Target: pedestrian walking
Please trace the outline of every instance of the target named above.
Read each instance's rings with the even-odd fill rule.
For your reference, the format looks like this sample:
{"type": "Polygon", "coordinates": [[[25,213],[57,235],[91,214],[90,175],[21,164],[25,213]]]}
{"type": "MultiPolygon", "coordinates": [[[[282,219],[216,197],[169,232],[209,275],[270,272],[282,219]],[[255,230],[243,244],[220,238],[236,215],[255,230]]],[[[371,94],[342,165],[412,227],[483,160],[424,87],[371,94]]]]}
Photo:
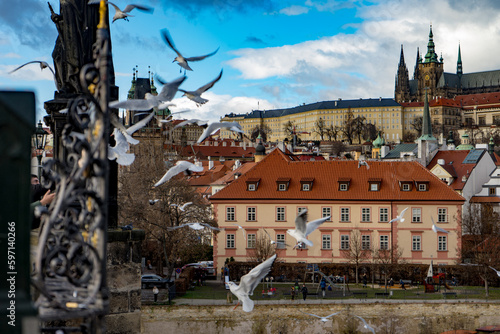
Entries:
{"type": "Polygon", "coordinates": [[[158,294],[159,294],[159,290],[155,285],[153,288],[154,300],[154,302],[157,302],[158,294]]]}
{"type": "Polygon", "coordinates": [[[295,289],[292,285],[291,289],[290,294],[291,292],[291,300],[294,301],[295,295],[295,289]]]}
{"type": "Polygon", "coordinates": [[[305,301],[307,297],[308,291],[308,290],[305,284],[303,284],[303,286],[301,290],[302,292],[304,302],[305,301]]]}
{"type": "Polygon", "coordinates": [[[322,291],[322,295],[324,299],[326,291],[326,282],[324,278],[323,277],[320,283],[320,286],[322,291]]]}
{"type": "Polygon", "coordinates": [[[401,288],[404,290],[406,290],[404,281],[403,281],[401,277],[400,282],[401,288]]]}
{"type": "Polygon", "coordinates": [[[364,288],[368,287],[367,286],[367,276],[365,272],[362,277],[363,285],[364,288]]]}

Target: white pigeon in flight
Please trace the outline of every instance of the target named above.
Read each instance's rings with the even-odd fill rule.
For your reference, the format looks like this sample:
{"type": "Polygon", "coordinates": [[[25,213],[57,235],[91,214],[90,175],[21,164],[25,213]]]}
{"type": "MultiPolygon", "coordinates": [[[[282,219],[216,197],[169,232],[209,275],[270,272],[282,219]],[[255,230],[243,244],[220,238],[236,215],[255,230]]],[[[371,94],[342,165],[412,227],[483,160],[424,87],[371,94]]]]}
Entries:
{"type": "Polygon", "coordinates": [[[359,316],[355,315],[352,315],[355,317],[359,319],[363,322],[364,328],[369,330],[374,334],[375,334],[375,330],[370,326],[368,324],[365,319],[359,316]]]}
{"type": "Polygon", "coordinates": [[[174,125],[174,129],[185,126],[186,125],[191,125],[195,124],[199,126],[206,126],[208,123],[208,121],[205,121],[197,119],[189,119],[181,122],[175,126],[174,125]]]}
{"type": "Polygon", "coordinates": [[[313,243],[306,238],[310,234],[322,224],[326,221],[330,219],[330,216],[324,217],[307,223],[307,214],[308,216],[307,210],[302,210],[297,216],[295,222],[295,230],[287,230],[287,233],[296,239],[298,243],[294,247],[294,249],[302,243],[308,246],[312,247],[313,243]]]}
{"type": "Polygon", "coordinates": [[[405,213],[408,208],[407,206],[398,216],[390,221],[388,222],[391,223],[398,221],[402,223],[403,221],[404,223],[405,218],[403,218],[403,217],[405,213]]]}
{"type": "Polygon", "coordinates": [[[183,172],[187,174],[188,175],[192,174],[192,172],[201,172],[203,171],[203,167],[194,165],[193,163],[186,161],[180,160],[182,161],[179,161],[165,173],[163,177],[153,186],[157,187],[161,185],[169,180],[176,175],[183,172]]]}
{"type": "Polygon", "coordinates": [[[203,104],[204,104],[209,101],[208,100],[201,97],[201,93],[202,94],[209,89],[213,87],[215,83],[221,79],[223,72],[223,70],[221,70],[220,74],[213,80],[194,91],[188,91],[181,89],[179,89],[179,91],[184,93],[183,96],[185,96],[191,100],[195,102],[198,107],[203,104]]]}
{"type": "Polygon", "coordinates": [[[149,200],[149,204],[152,205],[156,204],[159,200],[160,201],[159,199],[155,199],[153,200],[149,200]]]}
{"type": "Polygon", "coordinates": [[[173,203],[169,205],[172,206],[174,206],[178,208],[182,211],[185,211],[186,207],[194,203],[192,202],[187,202],[181,206],[177,204],[173,203]]]}
{"type": "Polygon", "coordinates": [[[135,159],[135,154],[126,152],[130,149],[130,145],[125,137],[121,131],[117,128],[113,129],[113,134],[115,141],[115,146],[108,145],[108,160],[116,160],[119,165],[123,166],[127,166],[133,163],[135,159]]]}
{"type": "Polygon", "coordinates": [[[52,74],[52,76],[53,76],[56,88],[57,90],[57,83],[55,73],[51,66],[46,62],[44,61],[40,61],[34,60],[36,61],[31,61],[21,65],[16,68],[8,73],[11,74],[17,71],[25,66],[33,63],[37,63],[40,65],[40,69],[43,70],[46,68],[48,68],[52,74]]]}
{"type": "Polygon", "coordinates": [[[277,256],[275,253],[274,255],[260,264],[255,267],[247,274],[241,277],[239,285],[231,281],[227,283],[229,286],[231,292],[238,298],[238,302],[234,309],[238,306],[241,301],[243,310],[243,311],[247,312],[251,312],[254,307],[254,301],[248,297],[254,294],[253,292],[260,282],[271,270],[271,268],[277,256]]]}
{"type": "Polygon", "coordinates": [[[174,105],[174,104],[170,102],[173,98],[178,90],[178,88],[183,82],[187,78],[183,76],[176,79],[171,82],[165,83],[162,89],[158,95],[153,95],[150,93],[146,93],[144,99],[129,99],[122,101],[113,101],[109,103],[109,108],[120,108],[129,110],[140,111],[146,111],[155,108],[161,110],[174,105]]]}
{"type": "Polygon", "coordinates": [[[201,56],[191,57],[183,57],[181,53],[177,50],[169,33],[167,29],[162,29],[164,30],[161,30],[162,35],[165,41],[169,46],[177,55],[173,62],[177,62],[180,67],[182,68],[180,70],[181,72],[183,67],[185,71],[187,70],[192,71],[188,63],[190,61],[199,61],[211,56],[215,54],[219,49],[219,48],[213,52],[209,54],[201,56]]]}
{"type": "Polygon", "coordinates": [[[320,321],[324,322],[328,322],[329,318],[340,313],[341,313],[341,311],[334,313],[333,313],[329,315],[324,317],[318,316],[319,315],[303,312],[299,310],[299,312],[312,316],[316,317],[320,319],[320,321]]]}
{"type": "Polygon", "coordinates": [[[166,228],[169,230],[174,230],[185,227],[188,227],[194,230],[202,230],[206,228],[208,228],[214,230],[220,231],[220,229],[218,228],[205,223],[200,223],[197,222],[193,223],[188,223],[173,227],[166,228]]]}
{"type": "Polygon", "coordinates": [[[431,220],[433,225],[432,226],[432,231],[434,231],[436,233],[440,232],[445,233],[449,233],[449,231],[447,231],[440,227],[436,226],[432,216],[431,215],[431,220]]]}
{"type": "Polygon", "coordinates": [[[242,129],[241,125],[236,122],[213,122],[207,127],[199,138],[197,142],[198,144],[201,143],[207,138],[214,133],[220,129],[228,129],[231,131],[239,133],[245,133],[242,129]]]}
{"type": "Polygon", "coordinates": [[[489,267],[489,268],[495,271],[498,277],[499,276],[500,278],[500,270],[496,270],[496,269],[490,266],[489,267]]]}
{"type": "MultiPolygon", "coordinates": [[[[117,20],[122,19],[129,22],[128,17],[134,17],[128,13],[132,11],[132,10],[137,8],[139,10],[150,13],[153,13],[154,9],[154,8],[146,6],[134,4],[129,4],[122,10],[117,6],[114,3],[107,1],[107,3],[113,6],[115,10],[115,13],[113,17],[112,23],[113,23],[117,20]]],[[[88,4],[99,4],[101,0],[89,0],[88,4]]]]}

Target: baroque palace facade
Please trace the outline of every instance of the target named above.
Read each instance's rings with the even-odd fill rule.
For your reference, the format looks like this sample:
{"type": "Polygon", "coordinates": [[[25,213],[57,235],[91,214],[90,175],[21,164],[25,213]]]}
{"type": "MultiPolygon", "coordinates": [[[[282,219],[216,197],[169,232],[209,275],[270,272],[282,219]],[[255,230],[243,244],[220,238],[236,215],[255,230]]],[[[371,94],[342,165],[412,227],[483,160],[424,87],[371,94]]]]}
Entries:
{"type": "MultiPolygon", "coordinates": [[[[315,124],[321,118],[327,127],[342,128],[351,111],[354,117],[363,116],[367,123],[374,124],[387,143],[396,143],[402,141],[406,133],[411,132],[418,137],[420,133],[412,126],[417,119],[423,116],[425,91],[427,91],[432,124],[446,137],[449,131],[462,128],[466,125],[475,125],[485,128],[500,125],[500,70],[471,73],[463,73],[461,53],[459,45],[456,73],[444,73],[444,60],[436,54],[431,26],[426,56],[421,57],[418,50],[413,77],[410,81],[402,47],[396,78],[394,98],[378,98],[325,101],[288,108],[269,110],[257,110],[244,114],[227,114],[220,120],[239,122],[248,137],[255,127],[268,127],[271,131],[267,141],[274,142],[282,141],[287,137],[284,130],[285,124],[291,121],[302,140],[321,140],[319,134],[315,132],[315,124]]],[[[221,132],[221,137],[230,138],[232,133],[226,130],[221,132]]],[[[340,131],[337,140],[345,140],[340,131]]]]}

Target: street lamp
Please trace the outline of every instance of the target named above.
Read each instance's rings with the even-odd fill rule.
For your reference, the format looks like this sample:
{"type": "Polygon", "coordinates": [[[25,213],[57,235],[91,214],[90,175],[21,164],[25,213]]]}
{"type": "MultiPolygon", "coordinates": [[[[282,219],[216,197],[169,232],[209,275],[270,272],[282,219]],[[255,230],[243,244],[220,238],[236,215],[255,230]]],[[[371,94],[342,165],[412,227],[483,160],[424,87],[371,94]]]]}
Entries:
{"type": "Polygon", "coordinates": [[[38,177],[41,181],[41,162],[44,150],[45,150],[46,143],[48,132],[47,132],[43,129],[41,120],[40,120],[35,131],[35,132],[32,137],[32,146],[35,150],[37,155],[36,154],[38,161],[38,177]]]}

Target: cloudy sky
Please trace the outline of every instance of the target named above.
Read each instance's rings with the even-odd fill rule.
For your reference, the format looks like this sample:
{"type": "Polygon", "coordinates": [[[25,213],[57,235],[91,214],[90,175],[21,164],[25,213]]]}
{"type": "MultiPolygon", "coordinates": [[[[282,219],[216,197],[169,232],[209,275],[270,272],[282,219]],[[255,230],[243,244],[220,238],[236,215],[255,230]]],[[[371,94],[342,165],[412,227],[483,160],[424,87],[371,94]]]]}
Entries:
{"type": "MultiPolygon", "coordinates": [[[[153,14],[134,11],[129,23],[120,19],[111,25],[116,82],[120,89],[120,99],[125,99],[130,86],[133,67],[138,65],[139,77],[147,77],[148,65],[152,72],[169,81],[179,76],[179,66],[172,61],[176,54],[162,41],[160,30],[167,28],[179,50],[186,56],[195,56],[209,53],[220,47],[216,55],[191,65],[194,71],[188,73],[182,89],[193,90],[213,79],[224,68],[223,78],[203,96],[211,101],[199,108],[178,93],[174,102],[178,105],[171,110],[195,109],[185,116],[215,121],[229,112],[245,113],[255,109],[284,108],[323,100],[392,97],[394,93],[394,81],[402,43],[410,75],[413,71],[417,47],[425,54],[430,24],[432,23],[437,53],[444,58],[446,72],[456,72],[457,49],[460,42],[464,73],[500,69],[500,2],[493,0],[433,0],[370,1],[312,0],[301,1],[253,0],[161,0],[136,1],[153,6],[155,10],[153,14]]],[[[4,90],[34,90],[37,98],[37,120],[44,115],[43,102],[53,98],[55,86],[49,70],[41,71],[38,65],[30,65],[11,75],[7,73],[21,64],[33,60],[43,60],[53,64],[51,55],[57,35],[56,29],[51,20],[46,0],[0,1],[0,88],[4,90]]],[[[59,12],[59,1],[50,0],[55,12],[59,12]]],[[[114,0],[122,9],[128,2],[114,0]]]]}

